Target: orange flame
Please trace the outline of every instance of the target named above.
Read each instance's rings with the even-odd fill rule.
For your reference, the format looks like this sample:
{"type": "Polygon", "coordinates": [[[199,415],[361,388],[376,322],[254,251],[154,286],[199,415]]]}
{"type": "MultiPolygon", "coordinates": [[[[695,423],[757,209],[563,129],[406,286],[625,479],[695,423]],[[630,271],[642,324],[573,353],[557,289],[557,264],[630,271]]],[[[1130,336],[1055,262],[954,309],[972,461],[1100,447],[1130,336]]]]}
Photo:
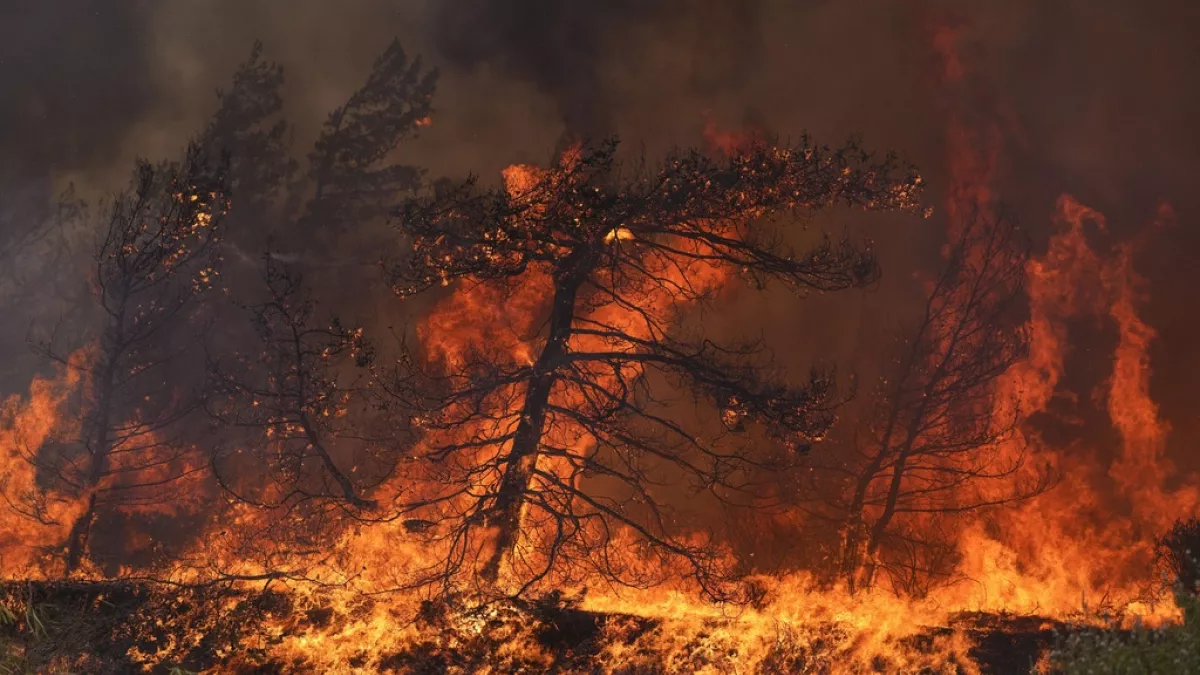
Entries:
{"type": "Polygon", "coordinates": [[[77,438],[78,428],[66,410],[71,398],[84,385],[83,366],[89,356],[84,349],[72,355],[53,378],[36,377],[30,385],[28,397],[13,396],[4,402],[0,411],[0,492],[8,508],[0,509],[0,526],[3,530],[0,540],[0,568],[5,576],[24,575],[35,578],[52,575],[54,564],[46,548],[64,540],[72,523],[85,507],[86,495],[67,496],[50,493],[40,485],[36,471],[39,452],[50,443],[77,438]]]}

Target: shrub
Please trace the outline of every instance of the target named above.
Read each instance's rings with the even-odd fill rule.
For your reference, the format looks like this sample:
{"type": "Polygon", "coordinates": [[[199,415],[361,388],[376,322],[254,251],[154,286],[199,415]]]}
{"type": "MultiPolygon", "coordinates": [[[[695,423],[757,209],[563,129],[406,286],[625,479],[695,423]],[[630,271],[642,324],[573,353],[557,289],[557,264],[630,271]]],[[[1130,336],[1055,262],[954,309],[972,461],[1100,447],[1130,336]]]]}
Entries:
{"type": "Polygon", "coordinates": [[[1177,582],[1183,592],[1195,596],[1200,589],[1200,565],[1197,561],[1197,557],[1200,553],[1200,520],[1193,518],[1186,521],[1177,521],[1169,533],[1160,539],[1158,547],[1159,558],[1166,570],[1177,582]]]}
{"type": "Polygon", "coordinates": [[[1183,624],[1154,629],[1136,628],[1132,631],[1094,630],[1070,634],[1059,642],[1050,656],[1050,672],[1071,675],[1079,674],[1164,675],[1200,673],[1200,561],[1200,521],[1194,518],[1186,521],[1178,521],[1168,533],[1158,541],[1159,563],[1174,580],[1176,601],[1185,616],[1183,624]]]}
{"type": "Polygon", "coordinates": [[[1194,595],[1181,593],[1176,597],[1187,617],[1184,624],[1155,629],[1139,628],[1129,632],[1110,630],[1096,630],[1071,634],[1059,642],[1050,657],[1051,672],[1066,675],[1103,674],[1124,675],[1191,675],[1200,672],[1200,622],[1196,619],[1200,601],[1194,595]]]}

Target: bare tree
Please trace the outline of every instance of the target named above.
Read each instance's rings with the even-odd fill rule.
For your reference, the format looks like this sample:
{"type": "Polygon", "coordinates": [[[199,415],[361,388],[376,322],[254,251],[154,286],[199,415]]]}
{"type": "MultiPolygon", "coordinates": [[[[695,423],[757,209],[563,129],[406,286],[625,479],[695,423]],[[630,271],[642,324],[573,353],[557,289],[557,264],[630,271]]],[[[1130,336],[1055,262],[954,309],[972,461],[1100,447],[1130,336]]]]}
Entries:
{"type": "Polygon", "coordinates": [[[93,521],[102,507],[130,506],[162,500],[162,492],[182,476],[202,470],[204,465],[186,461],[191,444],[175,436],[180,422],[200,405],[198,392],[185,391],[169,373],[194,342],[166,338],[184,333],[177,327],[189,323],[192,336],[203,333],[203,319],[197,313],[201,297],[214,285],[218,272],[220,222],[226,208],[224,169],[210,163],[198,148],[191,147],[183,163],[154,165],[139,162],[131,190],[114,198],[94,254],[94,297],[104,322],[95,354],[85,365],[58,355],[53,339],[42,345],[45,353],[74,368],[85,368],[86,389],[83,404],[80,442],[43,450],[37,460],[53,481],[52,490],[82,500],[84,508],[71,527],[66,544],[66,573],[77,570],[86,553],[93,521]]]}
{"type": "Polygon", "coordinates": [[[391,475],[397,461],[393,429],[371,438],[373,404],[370,398],[369,379],[353,371],[370,366],[375,353],[358,328],[345,328],[336,318],[321,323],[315,319],[315,303],[299,274],[267,255],[262,271],[267,293],[263,302],[248,306],[260,339],[259,352],[212,363],[213,386],[208,409],[225,426],[239,432],[229,440],[233,451],[213,458],[214,471],[222,486],[243,501],[260,506],[294,508],[302,502],[318,502],[353,509],[353,516],[377,507],[365,494],[391,475]]]}
{"type": "Polygon", "coordinates": [[[852,454],[843,470],[851,475],[849,492],[834,499],[847,521],[841,555],[842,572],[854,588],[871,584],[879,567],[887,570],[894,584],[913,592],[953,561],[953,544],[938,534],[945,518],[1030,497],[1047,488],[1049,476],[1043,471],[1026,471],[1026,454],[1016,431],[1021,418],[1015,402],[997,388],[998,379],[1025,354],[1026,338],[1018,315],[1028,250],[1019,231],[1009,218],[979,218],[967,227],[952,246],[944,268],[930,289],[919,321],[902,344],[895,366],[878,389],[871,421],[855,437],[852,454]]]}
{"type": "Polygon", "coordinates": [[[441,186],[433,196],[409,201],[399,214],[400,229],[414,241],[412,257],[391,269],[395,288],[403,297],[449,283],[539,287],[543,313],[534,320],[533,352],[527,361],[481,348],[417,381],[426,394],[412,401],[426,435],[423,463],[447,488],[408,505],[415,524],[445,545],[446,557],[430,575],[445,580],[466,571],[494,584],[504,567],[520,582],[518,594],[553,573],[590,568],[630,584],[642,578],[620,562],[633,550],[679,566],[711,595],[723,595],[722,571],[713,542],[690,537],[661,493],[666,485],[719,495],[745,487],[742,476],[757,460],[742,431],[767,430],[800,452],[827,430],[837,398],[830,374],[815,372],[807,384],[791,384],[770,368],[769,355],[756,343],[719,345],[701,331],[680,329],[680,306],[710,301],[718,287],[712,275],[738,276],[760,286],[773,279],[796,291],[834,291],[868,283],[878,272],[871,250],[829,240],[801,253],[784,241],[795,220],[780,216],[839,203],[858,208],[915,210],[921,179],[889,157],[878,162],[854,146],[835,151],[804,142],[793,148],[760,143],[725,161],[691,151],[671,155],[657,170],[615,164],[615,140],[565,157],[556,167],[529,177],[517,189],[479,191],[472,182],[441,186]],[[708,423],[675,414],[671,392],[685,392],[711,412],[708,423]]]}

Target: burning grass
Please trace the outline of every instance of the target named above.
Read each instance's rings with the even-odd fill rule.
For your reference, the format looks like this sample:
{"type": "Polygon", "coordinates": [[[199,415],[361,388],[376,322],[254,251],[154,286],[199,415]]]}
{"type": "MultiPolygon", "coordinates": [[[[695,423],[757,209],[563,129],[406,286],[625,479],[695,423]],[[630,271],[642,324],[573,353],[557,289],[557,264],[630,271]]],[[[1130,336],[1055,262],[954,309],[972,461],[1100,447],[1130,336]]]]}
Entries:
{"type": "MultiPolygon", "coordinates": [[[[825,240],[809,250],[791,249],[806,212],[832,206],[925,213],[916,170],[851,147],[777,146],[758,135],[718,135],[723,157],[694,150],[671,155],[661,165],[620,168],[614,143],[571,148],[549,168],[510,166],[500,190],[442,183],[395,214],[412,249],[388,279],[402,297],[435,292],[413,333],[419,348],[381,357],[362,330],[324,319],[301,276],[268,254],[265,305],[249,304],[257,337],[247,352],[196,360],[194,397],[162,384],[178,374],[159,341],[186,344],[211,312],[226,213],[224,168],[205,190],[180,191],[206,174],[143,166],[141,188],[115,208],[100,255],[98,300],[109,316],[97,345],[58,359],[61,371],[4,402],[0,427],[1,569],[0,617],[5,649],[0,675],[22,672],[439,673],[1005,673],[1043,666],[1072,672],[1106,663],[1184,664],[1196,642],[1190,601],[1164,598],[1154,570],[1156,537],[1200,502],[1165,450],[1170,427],[1151,396],[1149,355],[1156,331],[1141,317],[1146,285],[1135,269],[1137,240],[1101,248],[1105,217],[1066,194],[1057,203],[1054,234],[1040,255],[1017,247],[1018,231],[993,208],[996,144],[953,120],[946,269],[928,295],[925,317],[897,371],[881,378],[875,416],[846,417],[833,373],[785,373],[760,341],[719,343],[697,316],[715,309],[734,283],[812,293],[862,287],[879,273],[870,245],[825,240]],[[1111,422],[1111,448],[1047,443],[1034,417],[1068,417],[1056,405],[1083,398],[1066,387],[1074,329],[1087,320],[1115,331],[1109,376],[1093,384],[1093,413],[1111,422]],[[834,553],[798,561],[739,550],[719,532],[761,518],[774,536],[834,553]],[[121,531],[115,552],[93,533],[121,531]],[[162,520],[185,541],[160,542],[162,520]]],[[[1192,584],[1191,525],[1176,527],[1166,559],[1175,577],[1192,584]]],[[[394,47],[376,68],[401,70],[400,85],[415,77],[394,47]]],[[[309,205],[311,218],[346,211],[328,197],[309,205]]],[[[353,126],[323,138],[327,150],[355,140],[353,126]]],[[[961,80],[962,63],[946,54],[947,80],[961,80]]],[[[355,181],[409,175],[380,169],[355,181]]]]}
{"type": "Polygon", "coordinates": [[[553,594],[531,601],[495,601],[479,605],[460,598],[415,603],[393,597],[342,598],[277,589],[216,587],[181,589],[130,583],[40,583],[6,584],[3,589],[5,656],[0,672],[175,673],[508,673],[531,672],[584,673],[1001,673],[1028,668],[1047,648],[1061,624],[1036,618],[977,614],[951,617],[946,627],[910,625],[902,636],[870,632],[848,615],[802,624],[793,623],[776,608],[672,617],[587,609],[587,603],[553,594]]]}

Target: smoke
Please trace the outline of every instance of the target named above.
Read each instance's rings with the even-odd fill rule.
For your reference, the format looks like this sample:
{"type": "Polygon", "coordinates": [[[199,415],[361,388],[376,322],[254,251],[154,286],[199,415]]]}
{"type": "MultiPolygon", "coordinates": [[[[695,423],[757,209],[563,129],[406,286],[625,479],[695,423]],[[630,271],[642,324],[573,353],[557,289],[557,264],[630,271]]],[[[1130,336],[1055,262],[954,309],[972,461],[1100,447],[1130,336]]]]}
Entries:
{"type": "MultiPolygon", "coordinates": [[[[1173,428],[1171,455],[1185,457],[1187,439],[1200,436],[1193,383],[1200,374],[1200,352],[1194,348],[1198,320],[1191,307],[1200,202],[1194,186],[1200,167],[1200,90],[1194,83],[1200,48],[1192,33],[1200,21],[1200,5],[1188,0],[1154,0],[1138,4],[1057,0],[968,1],[714,0],[362,0],[358,2],[238,0],[174,3],[92,0],[6,1],[0,7],[0,214],[13,212],[16,200],[43,201],[67,178],[99,194],[123,185],[133,156],[172,157],[213,111],[215,96],[257,39],[264,40],[267,57],[285,64],[287,113],[295,128],[294,150],[302,155],[325,115],[362,82],[372,61],[393,37],[443,71],[431,127],[400,152],[434,176],[476,173],[489,180],[510,163],[544,163],[565,136],[621,135],[627,147],[652,157],[666,147],[699,143],[707,114],[724,127],[757,126],[793,139],[807,129],[829,144],[860,134],[866,147],[901,151],[925,170],[934,203],[947,183],[944,104],[932,88],[933,57],[925,22],[931,12],[954,11],[964,28],[971,83],[953,103],[966,113],[1004,117],[1003,165],[996,189],[1039,244],[1048,236],[1055,198],[1068,191],[1109,216],[1114,240],[1124,240],[1153,218],[1160,201],[1173,205],[1179,223],[1148,246],[1137,263],[1152,287],[1146,319],[1161,332],[1153,347],[1154,393],[1173,428]]],[[[831,213],[817,219],[814,229],[853,230],[873,237],[885,270],[885,282],[870,293],[795,300],[780,294],[739,294],[721,319],[731,326],[765,326],[783,361],[800,368],[825,359],[852,366],[891,336],[920,291],[913,272],[934,265],[945,234],[940,222],[831,213]]],[[[19,343],[23,324],[4,327],[4,345],[19,343]]]]}
{"type": "Polygon", "coordinates": [[[4,167],[29,175],[46,171],[77,172],[159,150],[193,132],[215,105],[214,96],[257,37],[288,70],[288,100],[297,126],[298,144],[362,77],[371,61],[393,35],[447,73],[437,100],[439,117],[429,136],[430,160],[453,144],[462,163],[446,171],[482,170],[477,144],[509,157],[487,158],[486,165],[511,159],[535,138],[552,144],[563,127],[582,134],[618,132],[633,143],[654,146],[695,141],[707,109],[732,127],[751,121],[788,136],[808,128],[833,141],[859,132],[871,147],[902,149],[935,175],[939,168],[939,120],[932,114],[927,76],[931,66],[921,16],[948,6],[973,27],[974,52],[997,100],[1006,101],[1025,136],[1011,139],[1022,166],[1057,175],[1058,185],[1144,199],[1153,192],[1179,192],[1196,162],[1200,134],[1191,123],[1199,104],[1189,76],[1200,55],[1188,32],[1200,12],[1191,2],[1156,0],[1135,11],[1112,3],[1022,2],[1005,3],[872,0],[863,3],[708,0],[669,0],[566,3],[543,0],[368,0],[347,6],[311,0],[290,3],[286,14],[268,0],[153,3],[60,0],[40,3],[4,2],[0,46],[4,167]],[[1142,176],[1132,191],[1118,190],[1133,176],[1142,176]]]}
{"type": "Polygon", "coordinates": [[[471,69],[487,63],[514,77],[528,80],[555,100],[568,131],[585,136],[613,132],[614,123],[612,102],[624,79],[639,76],[619,56],[630,51],[641,52],[647,48],[646,40],[658,35],[664,46],[688,50],[692,67],[684,85],[702,96],[712,96],[754,65],[758,58],[760,1],[721,3],[680,0],[618,0],[600,3],[566,3],[549,0],[453,0],[436,4],[431,19],[437,50],[452,66],[471,69]]]}
{"type": "Polygon", "coordinates": [[[0,178],[4,183],[44,175],[46,171],[74,170],[105,161],[154,101],[155,92],[150,80],[148,67],[153,56],[142,36],[142,15],[134,3],[97,0],[57,0],[53,2],[0,2],[0,90],[5,94],[0,110],[0,178]]]}

